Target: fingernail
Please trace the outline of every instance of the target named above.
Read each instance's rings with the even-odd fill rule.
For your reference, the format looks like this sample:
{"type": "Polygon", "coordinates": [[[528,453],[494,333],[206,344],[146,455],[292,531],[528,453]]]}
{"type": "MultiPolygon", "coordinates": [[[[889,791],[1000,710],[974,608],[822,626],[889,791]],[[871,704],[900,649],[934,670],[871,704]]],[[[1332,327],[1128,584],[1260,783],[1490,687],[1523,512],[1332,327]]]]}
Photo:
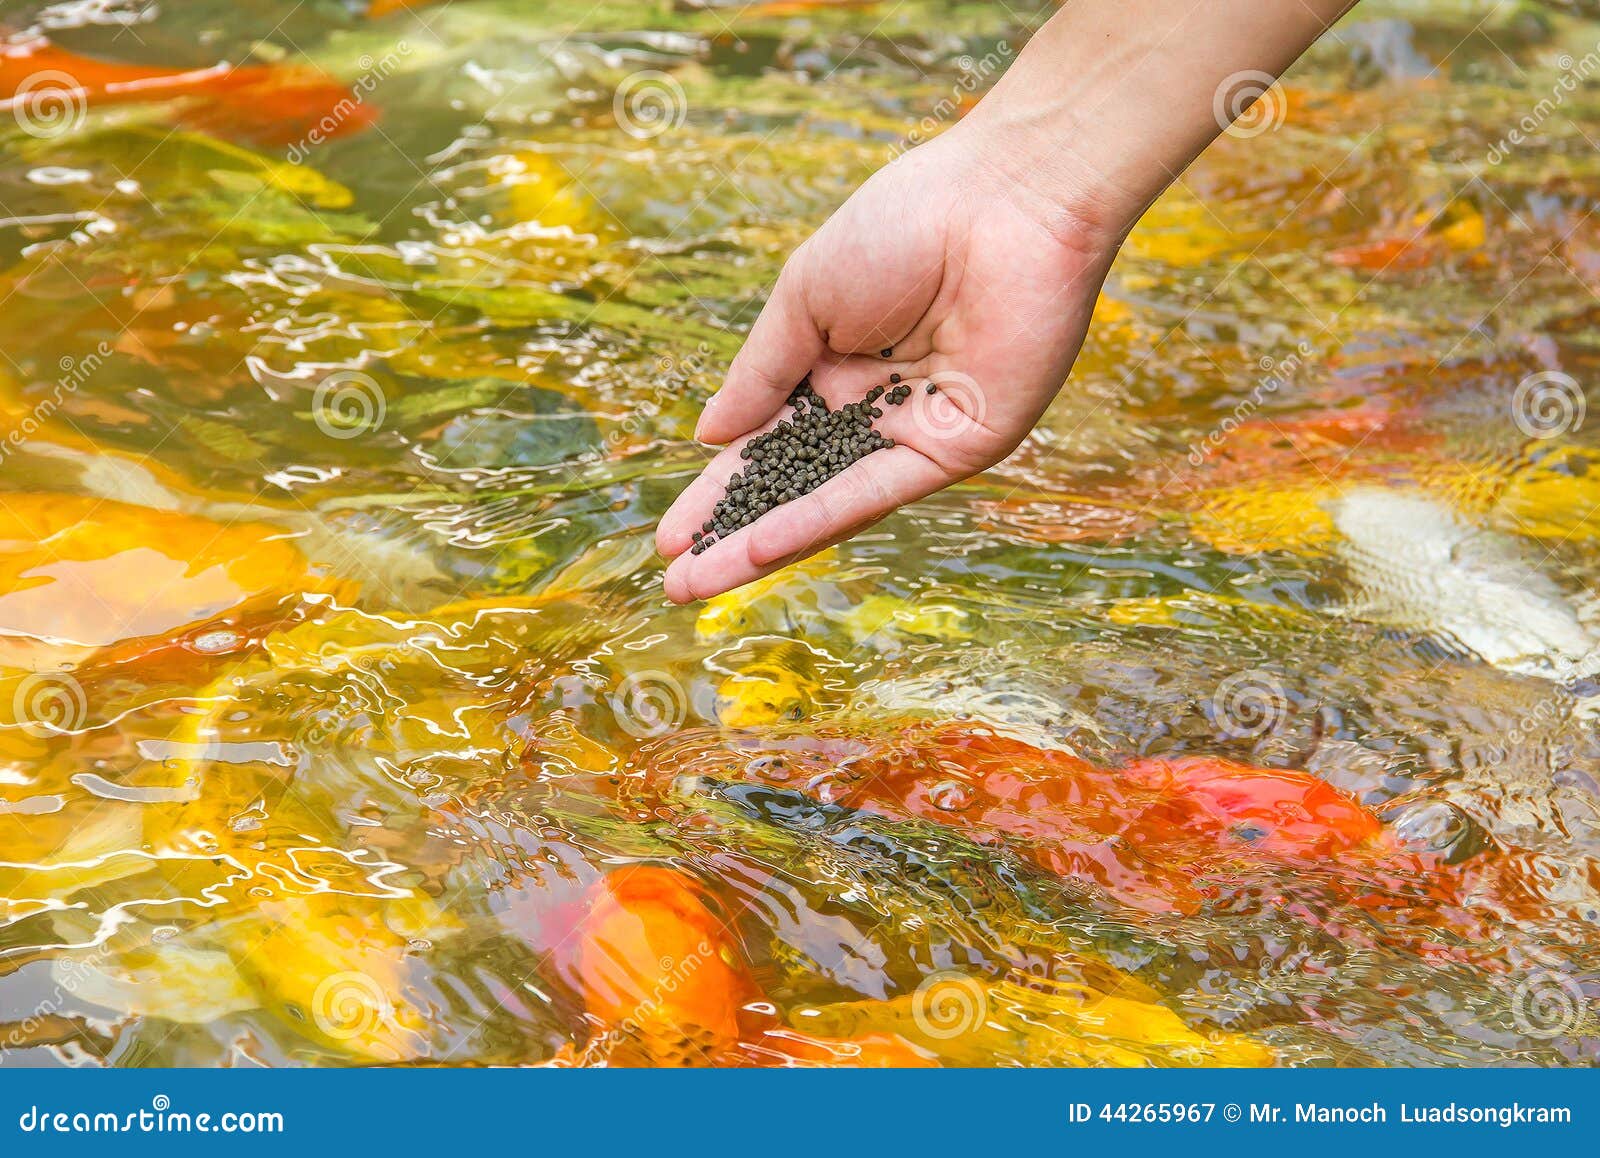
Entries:
{"type": "Polygon", "coordinates": [[[705,441],[704,436],[708,421],[713,415],[720,403],[721,395],[719,391],[708,399],[703,409],[695,430],[695,437],[697,441],[705,441]]]}

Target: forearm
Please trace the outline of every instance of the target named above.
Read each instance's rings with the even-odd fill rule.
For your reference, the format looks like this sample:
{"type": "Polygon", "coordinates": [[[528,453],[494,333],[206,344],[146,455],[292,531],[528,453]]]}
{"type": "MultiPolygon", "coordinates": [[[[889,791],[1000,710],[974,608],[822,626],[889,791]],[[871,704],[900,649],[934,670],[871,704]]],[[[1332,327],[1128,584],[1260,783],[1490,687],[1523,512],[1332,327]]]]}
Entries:
{"type": "Polygon", "coordinates": [[[986,137],[986,151],[1015,180],[1022,195],[1045,202],[1068,229],[1092,224],[1114,233],[1124,231],[1264,86],[1259,74],[1277,77],[1357,0],[1070,0],[1038,33],[960,128],[986,137]]]}

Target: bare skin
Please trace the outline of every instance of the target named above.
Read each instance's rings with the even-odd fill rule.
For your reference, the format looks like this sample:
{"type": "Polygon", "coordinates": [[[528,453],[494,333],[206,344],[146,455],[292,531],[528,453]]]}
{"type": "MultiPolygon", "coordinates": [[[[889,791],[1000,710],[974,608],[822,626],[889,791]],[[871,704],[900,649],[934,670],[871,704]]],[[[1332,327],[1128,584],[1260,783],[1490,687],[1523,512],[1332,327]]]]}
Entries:
{"type": "Polygon", "coordinates": [[[850,537],[900,507],[995,465],[1017,448],[1060,390],[1080,349],[1099,290],[1123,238],[1148,205],[1245,105],[1353,4],[1351,0],[1072,0],[1036,34],[1000,82],[960,124],[876,173],[790,257],[719,392],[708,402],[695,433],[702,442],[727,445],[663,515],[656,542],[669,563],[664,590],[674,603],[709,598],[850,537]],[[740,467],[739,447],[780,420],[788,394],[806,373],[831,407],[858,400],[894,372],[915,386],[911,398],[875,423],[896,445],[863,458],[809,494],[783,505],[695,556],[691,539],[740,467]]]}

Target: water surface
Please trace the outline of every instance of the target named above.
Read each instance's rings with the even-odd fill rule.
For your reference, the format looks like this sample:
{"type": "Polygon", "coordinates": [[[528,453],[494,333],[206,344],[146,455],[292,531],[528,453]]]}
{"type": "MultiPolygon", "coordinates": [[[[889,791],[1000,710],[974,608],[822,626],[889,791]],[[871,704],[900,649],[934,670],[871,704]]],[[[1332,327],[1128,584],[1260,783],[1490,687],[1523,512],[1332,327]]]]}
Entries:
{"type": "Polygon", "coordinates": [[[0,254],[0,1065],[680,1064],[1593,1064],[1600,1041],[1600,746],[1595,721],[1600,452],[1585,395],[1598,371],[1600,26],[1552,5],[1366,3],[1156,204],[1122,251],[1070,386],[1012,460],[771,581],[695,608],[664,603],[652,524],[707,457],[690,431],[787,253],[878,166],[970,108],[1050,9],[941,3],[341,5],[337,3],[6,4],[0,254]]]}

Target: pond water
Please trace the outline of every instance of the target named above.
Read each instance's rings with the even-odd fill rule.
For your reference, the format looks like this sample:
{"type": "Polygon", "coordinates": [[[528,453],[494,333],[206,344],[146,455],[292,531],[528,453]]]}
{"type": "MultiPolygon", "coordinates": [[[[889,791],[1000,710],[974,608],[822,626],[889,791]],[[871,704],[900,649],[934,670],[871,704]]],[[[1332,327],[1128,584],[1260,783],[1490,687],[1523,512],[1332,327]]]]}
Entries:
{"type": "Polygon", "coordinates": [[[707,457],[690,431],[785,256],[876,167],[969,109],[1050,9],[962,3],[333,3],[5,3],[0,235],[0,1065],[689,1064],[1593,1064],[1600,1052],[1600,552],[1600,416],[1585,414],[1600,363],[1599,25],[1573,4],[1366,3],[1155,204],[1116,262],[1070,386],[1012,459],[755,588],[679,609],[663,600],[652,525],[707,457]]]}

